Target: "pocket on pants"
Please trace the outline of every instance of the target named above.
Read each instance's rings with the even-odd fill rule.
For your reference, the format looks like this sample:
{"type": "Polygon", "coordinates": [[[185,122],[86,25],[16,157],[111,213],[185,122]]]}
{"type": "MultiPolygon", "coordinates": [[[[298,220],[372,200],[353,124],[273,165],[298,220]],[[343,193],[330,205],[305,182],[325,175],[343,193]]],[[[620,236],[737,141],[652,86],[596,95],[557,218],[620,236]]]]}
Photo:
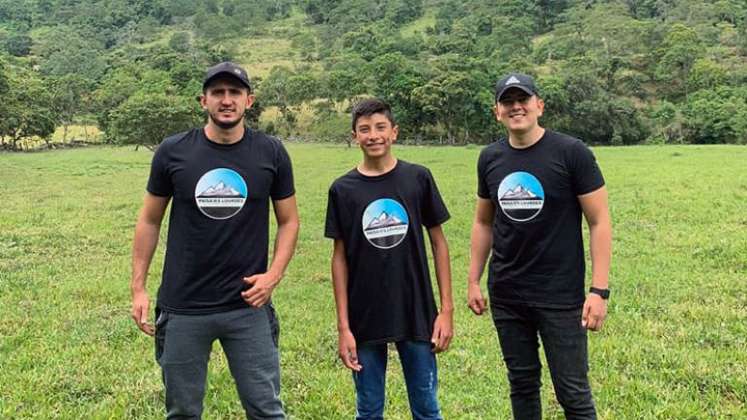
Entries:
{"type": "Polygon", "coordinates": [[[155,335],[154,333],[155,351],[155,357],[156,361],[160,363],[160,359],[163,354],[164,350],[165,339],[166,333],[166,328],[168,321],[169,316],[168,312],[160,310],[159,308],[156,308],[155,335]]]}
{"type": "Polygon", "coordinates": [[[272,339],[274,344],[276,348],[278,347],[280,330],[279,323],[275,309],[272,303],[267,303],[269,304],[264,305],[268,317],[272,339]]]}

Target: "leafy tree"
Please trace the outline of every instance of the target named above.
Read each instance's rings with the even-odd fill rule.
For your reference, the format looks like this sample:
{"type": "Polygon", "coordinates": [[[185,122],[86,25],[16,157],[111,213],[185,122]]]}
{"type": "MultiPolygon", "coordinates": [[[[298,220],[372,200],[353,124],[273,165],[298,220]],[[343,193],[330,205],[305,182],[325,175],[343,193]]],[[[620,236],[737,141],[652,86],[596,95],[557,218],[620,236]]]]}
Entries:
{"type": "Polygon", "coordinates": [[[204,74],[204,69],[193,62],[184,61],[175,65],[169,73],[172,81],[180,90],[184,96],[195,95],[200,92],[202,78],[204,74]]]}
{"type": "Polygon", "coordinates": [[[337,2],[336,0],[304,0],[302,3],[304,11],[314,24],[321,24],[329,22],[329,13],[334,7],[337,2]]]}
{"type": "Polygon", "coordinates": [[[747,90],[744,86],[733,88],[723,86],[715,89],[705,89],[694,93],[689,97],[683,110],[688,131],[693,143],[730,143],[747,144],[747,90]]]}
{"type": "Polygon", "coordinates": [[[132,144],[153,147],[159,144],[162,139],[172,134],[187,130],[200,122],[199,114],[195,112],[195,106],[185,98],[173,95],[159,94],[141,92],[132,96],[112,111],[111,120],[111,136],[118,144],[132,144]]]}
{"type": "Polygon", "coordinates": [[[330,66],[323,74],[322,85],[327,97],[338,104],[351,101],[356,97],[368,92],[368,63],[359,56],[354,54],[348,54],[337,57],[337,61],[330,66]]]}
{"type": "Polygon", "coordinates": [[[115,70],[106,76],[102,81],[101,85],[93,94],[93,101],[96,110],[95,115],[99,128],[107,133],[107,138],[111,140],[113,112],[130,97],[139,92],[149,94],[165,94],[176,95],[177,90],[173,86],[168,73],[161,71],[153,70],[137,65],[129,65],[115,70]]]}
{"type": "Polygon", "coordinates": [[[199,3],[189,0],[165,0],[165,8],[168,14],[175,17],[185,17],[193,15],[197,13],[199,3]]]}
{"type": "Polygon", "coordinates": [[[104,73],[106,69],[106,64],[102,57],[103,46],[94,39],[86,38],[72,27],[66,26],[60,26],[55,28],[50,28],[40,36],[37,43],[34,47],[35,53],[43,58],[41,65],[41,70],[44,75],[61,76],[69,74],[76,74],[96,82],[104,73]]]}
{"type": "Polygon", "coordinates": [[[169,47],[175,51],[181,53],[185,53],[190,51],[192,47],[191,43],[192,39],[190,32],[181,31],[173,34],[169,41],[169,47]]]}
{"type": "MultiPolygon", "coordinates": [[[[6,61],[2,55],[0,55],[0,96],[4,95],[7,91],[9,87],[8,74],[8,65],[6,61]]],[[[0,101],[0,104],[2,104],[2,101],[0,101]]]]}
{"type": "Polygon", "coordinates": [[[669,30],[658,52],[660,57],[656,71],[657,78],[662,82],[673,98],[683,94],[687,99],[688,93],[688,87],[687,82],[691,69],[696,61],[702,53],[703,49],[701,45],[697,34],[694,29],[683,24],[678,24],[673,25],[669,30]]]}
{"type": "Polygon", "coordinates": [[[14,56],[21,57],[29,55],[33,42],[32,38],[27,33],[21,32],[12,32],[3,42],[5,51],[14,56]]]}
{"type": "Polygon", "coordinates": [[[194,18],[194,22],[197,29],[197,33],[202,37],[208,40],[219,40],[235,36],[244,32],[244,26],[256,18],[256,15],[244,22],[243,16],[237,13],[234,17],[230,18],[223,15],[214,14],[203,11],[199,11],[194,18]]]}
{"type": "MultiPolygon", "coordinates": [[[[5,97],[10,85],[8,71],[8,64],[2,55],[0,55],[0,97],[5,97]]],[[[12,117],[10,104],[6,101],[0,101],[0,115],[2,115],[6,118],[12,117]]],[[[7,127],[6,128],[1,120],[0,123],[0,145],[4,145],[4,139],[5,133],[9,131],[7,127]]]]}
{"type": "Polygon", "coordinates": [[[89,81],[85,80],[82,76],[74,74],[70,74],[59,77],[49,79],[51,98],[51,103],[58,117],[58,121],[63,125],[63,142],[67,141],[68,127],[74,123],[76,117],[90,107],[88,94],[91,85],[89,81]]]}
{"type": "Polygon", "coordinates": [[[420,17],[423,12],[423,0],[389,0],[385,12],[386,13],[385,17],[396,25],[400,25],[414,20],[420,17]]]}
{"type": "Polygon", "coordinates": [[[271,70],[267,77],[260,82],[257,95],[263,102],[267,106],[274,106],[278,107],[289,133],[295,128],[296,118],[296,114],[292,106],[292,98],[294,94],[290,88],[289,80],[294,76],[292,71],[289,68],[281,66],[274,66],[271,70]]]}
{"type": "Polygon", "coordinates": [[[19,141],[28,138],[37,137],[47,141],[55,130],[59,117],[55,112],[54,108],[49,106],[51,99],[48,86],[33,71],[16,68],[9,75],[7,82],[8,86],[7,91],[3,97],[3,103],[2,107],[4,118],[0,119],[0,138],[5,146],[7,137],[10,148],[17,149],[19,141]]]}
{"type": "Polygon", "coordinates": [[[694,91],[702,89],[713,89],[721,85],[726,85],[729,79],[728,70],[718,63],[710,59],[704,58],[695,61],[691,68],[687,82],[688,91],[694,91]]]}
{"type": "Polygon", "coordinates": [[[569,65],[576,71],[564,70],[565,76],[562,83],[566,95],[557,95],[557,85],[553,86],[553,92],[546,102],[548,106],[546,113],[553,118],[554,126],[549,127],[577,136],[588,142],[599,144],[634,144],[642,141],[648,137],[648,132],[638,110],[630,99],[614,95],[604,88],[604,79],[600,78],[593,68],[587,68],[582,71],[579,63],[569,65]],[[553,96],[559,103],[550,100],[553,96]]]}
{"type": "Polygon", "coordinates": [[[453,144],[460,142],[481,142],[489,140],[494,131],[495,122],[491,115],[492,97],[490,83],[482,69],[447,61],[423,85],[413,90],[413,98],[416,104],[420,108],[422,115],[420,119],[422,123],[436,124],[442,127],[448,144],[453,144]]]}
{"type": "Polygon", "coordinates": [[[425,83],[426,78],[417,65],[400,53],[389,53],[378,57],[370,63],[368,72],[372,77],[372,94],[384,100],[390,104],[400,123],[401,131],[404,135],[416,135],[429,120],[429,116],[420,109],[413,97],[413,90],[425,83]]]}

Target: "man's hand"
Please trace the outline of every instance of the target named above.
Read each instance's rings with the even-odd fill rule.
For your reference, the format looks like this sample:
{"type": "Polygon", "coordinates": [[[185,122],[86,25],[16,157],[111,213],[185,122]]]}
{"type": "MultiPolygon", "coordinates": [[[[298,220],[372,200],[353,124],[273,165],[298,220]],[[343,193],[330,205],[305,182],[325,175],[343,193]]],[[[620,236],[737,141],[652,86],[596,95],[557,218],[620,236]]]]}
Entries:
{"type": "Polygon", "coordinates": [[[338,353],[340,358],[345,366],[353,371],[358,372],[362,369],[362,365],[358,362],[356,341],[350,330],[339,331],[338,344],[338,353]]]}
{"type": "Polygon", "coordinates": [[[483,296],[479,284],[469,282],[468,287],[468,305],[474,314],[478,315],[482,315],[486,311],[487,307],[487,300],[483,296]]]}
{"type": "Polygon", "coordinates": [[[262,273],[243,278],[243,281],[252,287],[240,293],[245,302],[250,305],[258,308],[262,306],[270,300],[272,292],[280,280],[279,276],[272,275],[271,273],[262,273]]]}
{"type": "Polygon", "coordinates": [[[582,326],[592,331],[598,331],[602,328],[607,312],[607,301],[597,294],[588,293],[583,307],[582,316],[582,326]]]}
{"type": "Polygon", "coordinates": [[[140,330],[149,336],[153,336],[155,331],[153,326],[146,321],[148,321],[149,305],[149,298],[146,291],[142,291],[138,292],[133,292],[133,297],[131,315],[140,330]]]}
{"type": "Polygon", "coordinates": [[[437,317],[434,323],[433,332],[431,341],[434,345],[433,350],[434,353],[439,353],[448,349],[454,333],[453,330],[453,311],[442,312],[437,317]]]}

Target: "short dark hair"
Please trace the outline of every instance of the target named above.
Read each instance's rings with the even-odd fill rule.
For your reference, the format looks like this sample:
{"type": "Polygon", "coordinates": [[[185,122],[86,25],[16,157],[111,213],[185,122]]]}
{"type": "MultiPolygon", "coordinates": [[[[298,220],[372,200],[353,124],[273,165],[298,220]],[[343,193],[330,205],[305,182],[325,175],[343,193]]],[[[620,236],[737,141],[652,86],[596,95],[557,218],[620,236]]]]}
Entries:
{"type": "Polygon", "coordinates": [[[371,98],[363,100],[356,104],[352,111],[352,130],[356,132],[356,124],[359,118],[366,116],[370,116],[377,113],[383,114],[390,122],[394,127],[396,123],[392,113],[391,108],[387,103],[377,98],[371,98]]]}

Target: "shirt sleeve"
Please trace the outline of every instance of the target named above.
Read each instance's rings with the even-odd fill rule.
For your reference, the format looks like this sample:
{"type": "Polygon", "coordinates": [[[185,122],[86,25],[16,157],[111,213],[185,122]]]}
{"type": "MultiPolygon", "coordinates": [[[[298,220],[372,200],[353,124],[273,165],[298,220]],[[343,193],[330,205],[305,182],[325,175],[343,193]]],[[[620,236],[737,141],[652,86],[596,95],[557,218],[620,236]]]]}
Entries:
{"type": "Polygon", "coordinates": [[[490,199],[490,194],[485,175],[487,163],[487,153],[486,148],[482,150],[479,156],[477,166],[477,195],[481,198],[486,199],[490,199]]]}
{"type": "Polygon", "coordinates": [[[325,228],[324,236],[328,238],[339,239],[342,237],[339,225],[338,205],[336,192],[333,185],[329,190],[328,195],[325,228]]]}
{"type": "Polygon", "coordinates": [[[275,161],[277,171],[271,187],[270,195],[273,200],[279,200],[287,198],[295,194],[292,166],[290,158],[284,146],[278,141],[278,146],[275,161]]]}
{"type": "Polygon", "coordinates": [[[428,169],[425,169],[424,180],[424,197],[421,210],[423,225],[428,228],[440,225],[447,221],[451,217],[431,173],[428,169]]]}
{"type": "Polygon", "coordinates": [[[150,193],[157,196],[165,197],[173,195],[173,185],[170,177],[168,171],[167,159],[168,155],[167,147],[163,142],[156,150],[152,160],[149,178],[147,184],[146,190],[150,193]]]}
{"type": "Polygon", "coordinates": [[[571,166],[573,187],[575,195],[583,195],[594,191],[606,185],[600,169],[594,156],[590,149],[582,142],[578,141],[573,148],[573,153],[571,159],[571,166]]]}

